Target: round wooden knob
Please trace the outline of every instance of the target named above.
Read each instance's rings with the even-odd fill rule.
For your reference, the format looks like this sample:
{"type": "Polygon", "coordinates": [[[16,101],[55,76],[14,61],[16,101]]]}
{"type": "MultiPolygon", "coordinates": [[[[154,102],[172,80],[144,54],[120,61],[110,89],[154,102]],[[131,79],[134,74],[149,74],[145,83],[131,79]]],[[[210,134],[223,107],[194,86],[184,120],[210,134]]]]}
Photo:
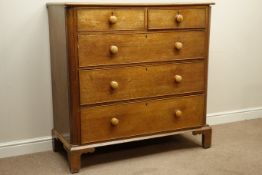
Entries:
{"type": "Polygon", "coordinates": [[[114,45],[112,45],[111,47],[110,45],[110,50],[111,54],[117,54],[118,52],[118,47],[114,45]]]}
{"type": "Polygon", "coordinates": [[[178,83],[180,83],[182,80],[183,79],[181,75],[175,75],[175,81],[178,83]]]}
{"type": "Polygon", "coordinates": [[[117,17],[113,15],[109,17],[109,23],[111,24],[115,24],[117,21],[117,17]]]}
{"type": "Polygon", "coordinates": [[[120,86],[119,85],[117,81],[112,81],[111,80],[110,85],[112,89],[116,89],[120,86]]]}
{"type": "Polygon", "coordinates": [[[183,16],[181,14],[177,14],[175,18],[177,23],[179,23],[183,22],[183,16]]]}
{"type": "Polygon", "coordinates": [[[177,42],[175,43],[175,47],[177,50],[181,50],[183,47],[183,43],[181,42],[177,42]]]}
{"type": "Polygon", "coordinates": [[[114,117],[114,118],[111,119],[111,123],[114,127],[115,126],[119,124],[119,119],[118,119],[114,117]]]}
{"type": "Polygon", "coordinates": [[[182,112],[181,110],[176,110],[175,113],[176,117],[181,117],[183,113],[182,112]]]}

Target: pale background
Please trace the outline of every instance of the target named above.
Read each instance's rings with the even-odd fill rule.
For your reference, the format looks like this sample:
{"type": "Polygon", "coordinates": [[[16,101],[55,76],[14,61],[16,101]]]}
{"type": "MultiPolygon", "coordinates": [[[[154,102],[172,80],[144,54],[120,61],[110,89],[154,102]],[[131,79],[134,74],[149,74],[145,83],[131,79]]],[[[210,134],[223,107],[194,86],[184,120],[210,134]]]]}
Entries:
{"type": "MultiPolygon", "coordinates": [[[[0,143],[9,141],[39,137],[50,136],[50,132],[52,127],[52,112],[49,40],[47,11],[45,5],[47,1],[41,0],[0,0],[0,143]]],[[[262,107],[262,27],[262,0],[217,0],[212,12],[211,39],[210,46],[208,106],[208,114],[213,113],[237,110],[241,110],[254,107],[262,107]]],[[[156,1],[152,0],[148,1],[144,0],[143,2],[175,2],[173,1],[156,1]]],[[[123,0],[114,0],[113,2],[123,2],[123,0]]],[[[137,2],[129,0],[124,2],[137,2]]],[[[59,2],[55,0],[51,2],[59,2]]]]}

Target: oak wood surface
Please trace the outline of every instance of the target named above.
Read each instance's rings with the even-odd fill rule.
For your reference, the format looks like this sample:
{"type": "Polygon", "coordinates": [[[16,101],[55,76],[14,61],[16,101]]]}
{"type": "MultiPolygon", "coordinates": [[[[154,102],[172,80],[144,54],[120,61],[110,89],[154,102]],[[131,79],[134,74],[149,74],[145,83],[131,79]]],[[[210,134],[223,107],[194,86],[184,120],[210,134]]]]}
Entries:
{"type": "Polygon", "coordinates": [[[202,147],[206,149],[211,147],[212,143],[212,128],[210,127],[207,129],[202,131],[202,147]]]}
{"type": "Polygon", "coordinates": [[[80,105],[89,104],[101,102],[112,101],[118,101],[126,99],[131,99],[164,95],[191,92],[200,91],[204,90],[204,62],[195,62],[191,63],[177,64],[173,63],[160,65],[137,66],[131,67],[124,67],[112,69],[80,70],[79,74],[80,80],[80,105]],[[116,81],[118,84],[118,88],[113,90],[110,85],[112,81],[116,81]],[[175,78],[176,75],[179,75],[183,77],[182,81],[178,83],[175,78]]]}
{"type": "Polygon", "coordinates": [[[127,103],[118,105],[104,106],[98,106],[89,108],[87,107],[81,109],[81,131],[82,135],[81,138],[82,144],[92,142],[102,141],[145,134],[161,132],[162,131],[171,131],[183,128],[201,126],[203,123],[203,114],[204,110],[203,106],[204,102],[204,96],[200,95],[201,96],[190,96],[178,98],[174,98],[144,102],[134,103],[127,103]],[[119,124],[116,126],[111,125],[111,119],[115,117],[119,120],[119,124]],[[178,109],[183,111],[183,116],[179,117],[175,116],[175,111],[178,109]]]}
{"type": "MultiPolygon", "coordinates": [[[[203,130],[204,131],[212,128],[208,126],[196,126],[198,127],[180,129],[175,131],[168,131],[164,132],[147,134],[129,138],[121,138],[116,140],[112,140],[104,142],[93,142],[88,144],[84,144],[76,146],[71,145],[68,141],[69,140],[65,140],[63,136],[58,132],[54,129],[52,131],[53,135],[53,139],[56,139],[63,144],[65,149],[68,153],[69,156],[73,154],[75,161],[71,161],[73,157],[67,157],[70,159],[69,162],[70,169],[71,173],[75,173],[80,171],[81,165],[81,155],[84,153],[92,153],[95,151],[95,147],[100,147],[110,145],[125,143],[135,141],[143,140],[162,137],[185,133],[188,132],[193,132],[194,136],[196,133],[201,134],[203,130]]],[[[205,143],[210,143],[210,147],[211,145],[212,132],[211,130],[209,140],[211,142],[207,142],[205,143]]],[[[203,144],[202,142],[202,146],[204,147],[203,144]]],[[[202,137],[202,141],[203,143],[203,139],[202,137]]]]}
{"type": "Polygon", "coordinates": [[[184,9],[178,9],[180,8],[174,9],[150,9],[149,7],[148,12],[148,28],[151,29],[166,29],[187,28],[206,28],[206,8],[184,9]],[[178,14],[183,16],[183,21],[181,22],[180,23],[176,21],[176,15],[178,15],[178,14]]]}
{"type": "Polygon", "coordinates": [[[206,125],[207,109],[207,102],[208,86],[208,72],[209,56],[209,48],[210,34],[211,18],[211,6],[208,6],[208,10],[206,12],[207,19],[206,22],[207,30],[205,38],[206,42],[204,43],[206,43],[205,47],[207,58],[205,61],[205,69],[204,67],[205,73],[205,101],[204,106],[205,112],[204,110],[205,123],[206,125]]]}
{"type": "Polygon", "coordinates": [[[50,58],[51,65],[52,87],[53,112],[54,128],[61,133],[68,139],[70,134],[70,120],[69,122],[70,112],[69,105],[70,101],[68,91],[69,91],[68,68],[67,50],[66,31],[65,18],[66,18],[65,14],[66,12],[64,7],[60,6],[55,7],[51,6],[48,10],[49,23],[50,39],[50,46],[51,60],[50,58]]]}
{"type": "Polygon", "coordinates": [[[81,167],[81,152],[79,151],[68,151],[67,153],[69,166],[70,168],[71,173],[75,173],[79,172],[79,170],[81,167]]]}
{"type": "Polygon", "coordinates": [[[79,65],[78,61],[77,38],[77,33],[76,10],[73,8],[69,8],[66,13],[67,17],[66,21],[67,29],[67,41],[68,63],[68,72],[70,84],[69,86],[70,106],[70,136],[71,144],[77,145],[80,144],[80,139],[81,135],[80,130],[80,121],[79,92],[79,76],[78,69],[77,69],[79,65]]]}
{"type": "Polygon", "coordinates": [[[81,166],[81,153],[91,152],[95,147],[146,139],[189,131],[195,131],[202,134],[202,146],[208,149],[211,145],[212,129],[206,126],[206,114],[208,51],[209,41],[211,3],[137,4],[103,4],[81,3],[58,3],[48,5],[50,26],[50,34],[53,94],[55,124],[53,129],[54,151],[61,147],[60,140],[68,153],[69,164],[72,172],[78,172],[81,166]],[[65,125],[67,129],[67,134],[61,130],[65,125]],[[70,133],[68,126],[70,122],[70,133]]]}
{"type": "Polygon", "coordinates": [[[127,8],[121,9],[86,9],[82,8],[77,11],[78,31],[95,31],[116,30],[143,30],[144,28],[144,16],[145,12],[144,8],[138,9],[127,8]],[[117,17],[117,21],[113,24],[110,24],[109,20],[110,16],[114,16],[117,17]]]}
{"type": "Polygon", "coordinates": [[[118,7],[134,7],[132,6],[139,7],[143,6],[148,7],[154,7],[152,6],[159,7],[163,7],[182,6],[192,6],[213,5],[216,3],[213,1],[208,0],[190,1],[187,0],[183,1],[176,1],[168,3],[166,2],[157,2],[159,3],[152,2],[142,3],[144,2],[137,3],[125,2],[119,3],[121,2],[116,3],[112,2],[49,2],[47,3],[47,7],[54,6],[58,6],[77,7],[109,7],[113,6],[118,7]]]}
{"type": "Polygon", "coordinates": [[[212,129],[211,127],[207,125],[207,126],[200,129],[197,129],[192,132],[193,135],[201,134],[202,138],[202,147],[206,149],[211,147],[212,141],[212,129]]]}
{"type": "Polygon", "coordinates": [[[105,34],[101,35],[97,34],[90,35],[80,34],[78,35],[79,49],[79,67],[94,66],[102,65],[125,64],[135,63],[142,62],[154,62],[176,60],[192,59],[206,56],[205,45],[205,39],[206,31],[178,31],[176,32],[159,32],[155,33],[129,34],[105,34]],[[113,45],[118,47],[118,51],[116,54],[112,54],[109,47],[113,45]],[[183,44],[183,48],[179,50],[175,49],[176,42],[180,42],[183,44]]]}

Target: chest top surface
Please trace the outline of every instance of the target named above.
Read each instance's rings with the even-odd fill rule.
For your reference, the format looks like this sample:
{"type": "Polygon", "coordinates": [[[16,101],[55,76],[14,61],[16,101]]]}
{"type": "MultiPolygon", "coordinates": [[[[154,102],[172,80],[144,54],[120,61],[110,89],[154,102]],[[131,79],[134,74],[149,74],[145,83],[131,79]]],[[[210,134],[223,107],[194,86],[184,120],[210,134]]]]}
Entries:
{"type": "Polygon", "coordinates": [[[135,2],[116,2],[108,1],[98,2],[94,1],[82,2],[51,2],[47,3],[47,6],[53,5],[57,5],[74,6],[163,6],[182,5],[212,5],[216,4],[212,1],[208,0],[195,1],[197,0],[172,0],[174,1],[164,2],[161,1],[157,2],[149,2],[145,1],[135,2]]]}

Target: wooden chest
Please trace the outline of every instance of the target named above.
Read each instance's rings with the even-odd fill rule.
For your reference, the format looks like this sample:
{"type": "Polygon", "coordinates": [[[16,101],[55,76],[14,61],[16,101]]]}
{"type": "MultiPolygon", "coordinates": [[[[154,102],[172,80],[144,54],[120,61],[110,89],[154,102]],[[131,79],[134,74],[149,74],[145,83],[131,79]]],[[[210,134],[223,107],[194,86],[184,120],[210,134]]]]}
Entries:
{"type": "Polygon", "coordinates": [[[50,31],[51,59],[54,122],[53,137],[53,147],[56,152],[61,145],[67,150],[70,164],[71,172],[78,172],[81,164],[80,157],[82,153],[94,151],[95,147],[165,136],[189,131],[195,134],[202,134],[202,143],[204,148],[209,148],[211,144],[211,128],[206,125],[206,112],[207,78],[210,15],[211,3],[181,4],[132,4],[128,5],[120,4],[88,4],[68,3],[66,4],[48,4],[50,31]]]}

